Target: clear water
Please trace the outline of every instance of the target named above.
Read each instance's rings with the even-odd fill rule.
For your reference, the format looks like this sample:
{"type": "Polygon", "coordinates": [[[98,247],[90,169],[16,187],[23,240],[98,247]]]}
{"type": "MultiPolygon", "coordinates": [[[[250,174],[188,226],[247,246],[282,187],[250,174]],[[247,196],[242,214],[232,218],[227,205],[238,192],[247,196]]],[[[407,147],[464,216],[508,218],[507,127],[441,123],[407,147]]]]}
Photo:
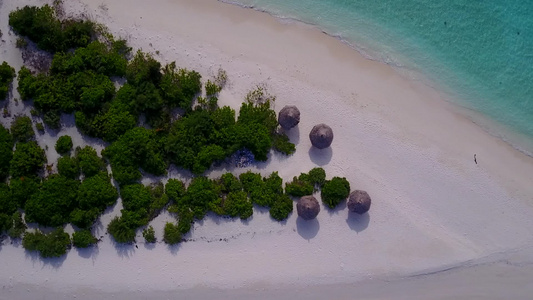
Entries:
{"type": "Polygon", "coordinates": [[[317,25],[329,34],[338,36],[375,58],[405,70],[417,70],[458,97],[461,105],[479,112],[533,141],[533,0],[385,0],[372,1],[366,0],[238,0],[231,2],[256,8],[284,18],[290,18],[317,25]]]}

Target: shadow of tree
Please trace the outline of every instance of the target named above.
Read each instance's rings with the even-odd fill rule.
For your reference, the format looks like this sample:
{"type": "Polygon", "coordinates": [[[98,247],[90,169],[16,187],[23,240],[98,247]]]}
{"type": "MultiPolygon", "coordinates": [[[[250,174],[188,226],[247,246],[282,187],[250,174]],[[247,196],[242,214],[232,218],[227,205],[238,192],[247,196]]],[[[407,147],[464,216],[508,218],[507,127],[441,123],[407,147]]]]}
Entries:
{"type": "Polygon", "coordinates": [[[76,250],[78,254],[80,257],[88,259],[92,257],[93,261],[95,260],[99,253],[99,249],[97,245],[94,245],[86,248],[76,248],[76,250]]]}
{"type": "Polygon", "coordinates": [[[36,261],[40,261],[42,262],[44,266],[50,266],[54,268],[54,269],[58,269],[63,263],[66,259],[69,251],[68,249],[66,254],[59,257],[53,258],[43,258],[38,251],[31,251],[25,250],[25,257],[35,263],[36,261]]]}

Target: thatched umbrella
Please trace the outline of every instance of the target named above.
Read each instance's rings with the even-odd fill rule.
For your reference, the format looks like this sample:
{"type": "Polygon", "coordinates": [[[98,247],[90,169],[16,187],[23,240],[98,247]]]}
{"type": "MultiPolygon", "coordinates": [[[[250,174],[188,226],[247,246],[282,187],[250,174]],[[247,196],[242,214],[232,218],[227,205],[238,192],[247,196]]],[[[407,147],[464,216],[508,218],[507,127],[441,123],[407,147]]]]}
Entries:
{"type": "Polygon", "coordinates": [[[322,123],[314,126],[309,135],[311,142],[313,146],[319,149],[323,149],[329,147],[331,144],[334,136],[333,133],[332,128],[327,125],[322,123]]]}
{"type": "Polygon", "coordinates": [[[364,214],[365,213],[369,210],[371,203],[371,199],[369,195],[366,191],[359,190],[355,190],[350,194],[349,199],[347,205],[350,211],[360,214],[364,214]]]}
{"type": "Polygon", "coordinates": [[[294,127],[299,124],[300,120],[300,112],[296,106],[290,106],[288,105],[283,108],[279,113],[278,118],[278,122],[284,129],[288,130],[294,127]]]}
{"type": "Polygon", "coordinates": [[[315,218],[317,218],[316,217],[320,211],[320,207],[319,203],[315,197],[311,196],[303,196],[298,200],[297,205],[297,210],[298,214],[302,219],[307,220],[311,220],[315,218]]]}

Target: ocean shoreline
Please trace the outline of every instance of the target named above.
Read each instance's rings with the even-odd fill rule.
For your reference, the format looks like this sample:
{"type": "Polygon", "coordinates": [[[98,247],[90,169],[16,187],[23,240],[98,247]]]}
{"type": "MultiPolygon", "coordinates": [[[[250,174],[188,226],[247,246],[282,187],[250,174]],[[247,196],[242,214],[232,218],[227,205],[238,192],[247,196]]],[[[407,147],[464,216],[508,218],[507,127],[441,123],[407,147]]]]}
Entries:
{"type": "MultiPolygon", "coordinates": [[[[258,282],[268,282],[270,288],[282,282],[290,285],[302,280],[312,285],[328,282],[351,282],[393,274],[399,276],[460,265],[469,260],[512,249],[531,239],[531,210],[528,166],[532,165],[531,160],[490,138],[456,114],[451,104],[439,103],[440,97],[426,91],[433,89],[397,77],[389,67],[362,60],[328,38],[322,39],[313,31],[297,30],[289,25],[280,26],[255,15],[223,15],[210,25],[221,23],[227,31],[237,30],[253,42],[262,42],[253,35],[258,33],[268,37],[266,44],[279,42],[291,56],[284,57],[278,48],[241,48],[242,40],[228,34],[228,45],[210,35],[203,36],[208,30],[188,24],[187,11],[181,13],[184,24],[192,26],[180,33],[168,15],[150,19],[150,8],[134,2],[147,12],[132,10],[130,16],[118,15],[120,4],[109,3],[109,15],[98,9],[97,21],[106,21],[111,30],[129,37],[135,48],[161,49],[161,61],[181,60],[182,65],[199,69],[206,77],[221,64],[230,71],[230,87],[221,94],[222,104],[238,105],[246,91],[256,84],[266,84],[278,97],[277,111],[285,104],[297,102],[304,115],[298,132],[290,136],[299,142],[295,156],[284,160],[273,155],[268,164],[262,166],[261,173],[278,169],[286,180],[313,165],[325,165],[328,171],[348,177],[356,186],[369,190],[377,198],[366,225],[350,223],[343,210],[320,215],[320,227],[312,238],[305,238],[294,215],[283,225],[274,224],[266,215],[257,211],[249,225],[210,218],[195,228],[194,237],[217,237],[246,230],[259,232],[253,241],[242,239],[214,246],[203,242],[183,244],[177,251],[158,245],[153,249],[118,249],[107,236],[90,259],[71,251],[56,270],[41,261],[29,261],[22,249],[4,245],[0,253],[0,260],[15,274],[0,273],[0,277],[14,283],[28,283],[60,289],[83,281],[94,287],[106,282],[112,290],[136,289],[148,292],[172,286],[185,289],[202,284],[217,288],[245,287],[258,282]],[[308,148],[307,132],[318,119],[333,122],[337,136],[328,160],[318,160],[308,148]],[[288,42],[295,38],[303,45],[314,45],[327,63],[321,64],[312,56],[297,61],[296,45],[288,42]],[[332,66],[334,78],[327,80],[315,69],[324,70],[324,65],[332,66]],[[500,227],[494,224],[494,211],[507,214],[500,227]],[[465,134],[458,137],[437,126],[456,124],[449,130],[465,134]],[[473,150],[478,153],[482,165],[478,168],[471,159],[473,150]],[[318,266],[308,265],[309,259],[318,258],[318,266]],[[395,96],[400,103],[387,103],[395,96]],[[256,261],[258,256],[272,261],[256,261]],[[502,155],[503,162],[494,161],[502,155]],[[422,100],[430,96],[429,104],[422,100]],[[307,61],[315,63],[306,68],[307,61]],[[79,269],[92,271],[85,274],[79,269]]],[[[182,7],[208,5],[217,12],[212,1],[181,1],[182,7]]],[[[80,12],[81,3],[70,2],[70,12],[80,12]]],[[[100,6],[99,1],[84,0],[85,5],[100,6]]],[[[202,20],[207,23],[214,17],[207,12],[202,20]]],[[[112,216],[107,213],[101,220],[104,225],[112,216]]],[[[219,169],[209,173],[216,176],[219,169]]],[[[121,209],[118,203],[113,210],[121,209]]]]}
{"type": "MultiPolygon", "coordinates": [[[[258,12],[267,14],[283,23],[291,24],[291,22],[308,26],[321,32],[330,37],[337,39],[341,42],[357,52],[366,59],[388,65],[401,75],[410,80],[418,81],[444,95],[443,99],[453,105],[457,106],[457,111],[462,114],[489,134],[505,142],[515,149],[528,156],[533,157],[533,136],[530,136],[509,125],[493,119],[482,112],[475,109],[464,97],[464,91],[454,90],[453,87],[443,83],[438,83],[436,78],[431,74],[416,67],[398,63],[394,60],[387,60],[383,58],[379,58],[379,50],[370,50],[368,46],[360,44],[356,41],[352,41],[342,35],[330,33],[327,29],[322,28],[319,24],[292,17],[283,16],[258,7],[254,5],[248,5],[236,1],[226,0],[217,0],[217,1],[245,9],[250,9],[258,12]]],[[[398,53],[392,53],[393,56],[405,55],[398,53]]],[[[414,64],[413,60],[408,63],[414,64]]]]}

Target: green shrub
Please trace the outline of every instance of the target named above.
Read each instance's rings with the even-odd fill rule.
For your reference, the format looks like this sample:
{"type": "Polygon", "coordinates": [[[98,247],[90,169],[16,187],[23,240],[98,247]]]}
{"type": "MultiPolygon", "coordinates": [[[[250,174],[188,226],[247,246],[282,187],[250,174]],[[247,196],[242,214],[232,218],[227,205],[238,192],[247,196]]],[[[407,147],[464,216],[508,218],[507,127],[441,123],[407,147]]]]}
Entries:
{"type": "Polygon", "coordinates": [[[40,183],[40,179],[28,177],[13,177],[9,181],[12,198],[19,208],[23,208],[27,200],[30,199],[33,195],[39,191],[40,183]]]}
{"type": "Polygon", "coordinates": [[[231,191],[226,197],[224,201],[223,207],[223,211],[225,215],[232,217],[239,217],[244,220],[247,219],[253,215],[253,207],[252,203],[248,197],[246,192],[242,191],[231,191]]]}
{"type": "Polygon", "coordinates": [[[309,180],[315,187],[322,188],[326,180],[326,174],[323,168],[313,168],[313,169],[309,171],[308,176],[309,174],[309,180]]]}
{"type": "Polygon", "coordinates": [[[22,217],[21,213],[17,211],[13,214],[12,218],[13,222],[13,226],[8,230],[8,235],[9,235],[11,239],[18,239],[22,238],[23,235],[27,228],[27,227],[22,218],[22,217]]]}
{"type": "Polygon", "coordinates": [[[183,196],[185,195],[186,191],[185,184],[184,186],[183,182],[177,179],[169,179],[165,187],[165,192],[166,194],[169,198],[169,200],[175,203],[178,203],[183,196]]]}
{"type": "Polygon", "coordinates": [[[58,154],[63,155],[67,154],[70,150],[71,151],[73,146],[72,139],[70,136],[66,135],[59,137],[55,145],[55,148],[58,154]]]}
{"type": "Polygon", "coordinates": [[[116,242],[121,243],[131,243],[135,242],[136,230],[137,228],[146,224],[147,223],[146,219],[139,215],[138,213],[125,210],[122,210],[122,215],[119,217],[115,217],[109,224],[107,230],[112,235],[116,242]]]}
{"type": "Polygon", "coordinates": [[[80,182],[56,174],[50,176],[43,181],[40,191],[32,196],[26,203],[25,208],[25,218],[27,222],[34,222],[46,226],[60,226],[70,221],[69,215],[77,206],[78,189],[80,182]]]}
{"type": "Polygon", "coordinates": [[[256,174],[249,171],[250,172],[242,173],[239,177],[244,189],[248,194],[252,202],[260,206],[266,207],[270,207],[273,203],[276,195],[282,193],[282,180],[277,173],[278,172],[274,172],[268,177],[263,179],[260,174],[256,174]]]}
{"type": "Polygon", "coordinates": [[[116,181],[122,185],[134,183],[141,178],[140,168],[149,173],[156,175],[161,175],[166,174],[167,164],[163,158],[161,151],[161,144],[153,130],[149,130],[141,127],[137,127],[127,132],[116,141],[106,148],[102,153],[105,157],[109,159],[111,164],[113,175],[116,181]]]}
{"type": "Polygon", "coordinates": [[[43,169],[43,165],[47,162],[44,150],[38,146],[38,145],[35,141],[31,141],[26,143],[18,143],[10,164],[10,172],[12,177],[36,177],[41,170],[43,169]]]}
{"type": "Polygon", "coordinates": [[[90,228],[95,222],[101,212],[96,208],[93,208],[89,210],[83,210],[79,208],[75,208],[70,214],[70,222],[80,228],[90,228]]]}
{"type": "Polygon", "coordinates": [[[13,155],[13,139],[9,131],[0,123],[0,182],[4,181],[8,177],[10,169],[10,165],[13,155]]]}
{"type": "Polygon", "coordinates": [[[0,66],[0,101],[1,101],[5,100],[8,94],[9,88],[15,76],[15,70],[4,61],[0,66]]]}
{"type": "Polygon", "coordinates": [[[332,209],[334,208],[348,197],[350,193],[350,185],[346,178],[334,177],[333,176],[332,180],[326,181],[322,188],[321,195],[322,200],[328,207],[332,209]]]}
{"type": "Polygon", "coordinates": [[[222,87],[217,85],[216,83],[211,81],[209,79],[205,85],[206,95],[209,97],[216,96],[222,89],[222,87]]]}
{"type": "Polygon", "coordinates": [[[278,151],[286,155],[290,155],[294,153],[296,150],[296,148],[294,144],[290,142],[290,141],[287,135],[283,134],[277,133],[273,135],[273,148],[278,151]]]}
{"type": "Polygon", "coordinates": [[[105,173],[99,173],[99,174],[86,179],[79,185],[77,201],[78,203],[78,208],[71,213],[71,222],[81,228],[88,228],[95,222],[98,217],[106,208],[115,203],[118,197],[118,193],[115,187],[111,184],[109,176],[105,173]]]}
{"type": "Polygon", "coordinates": [[[142,233],[144,238],[147,243],[155,243],[156,241],[155,232],[153,227],[152,226],[148,226],[150,227],[145,228],[142,233]]]}
{"type": "Polygon", "coordinates": [[[307,195],[312,195],[314,189],[312,184],[307,180],[303,180],[304,176],[300,175],[299,177],[294,177],[292,182],[286,184],[285,189],[286,193],[294,197],[301,197],[307,195]]]}
{"type": "Polygon", "coordinates": [[[160,85],[162,96],[165,101],[170,108],[174,108],[178,107],[190,112],[194,97],[201,92],[201,75],[195,71],[190,71],[186,69],[180,69],[176,68],[175,61],[166,65],[163,69],[160,85]]]}
{"type": "Polygon", "coordinates": [[[174,225],[173,223],[167,222],[164,228],[164,239],[163,237],[164,242],[170,245],[174,245],[180,243],[181,241],[181,234],[179,229],[178,226],[174,225]]]}
{"type": "Polygon", "coordinates": [[[152,200],[149,209],[149,218],[152,219],[156,217],[161,211],[169,202],[169,196],[165,192],[165,187],[163,183],[159,182],[151,185],[148,188],[150,192],[152,200]]]}
{"type": "Polygon", "coordinates": [[[38,251],[43,258],[59,257],[65,254],[70,247],[71,241],[69,234],[64,232],[63,228],[58,228],[48,234],[44,234],[38,230],[33,233],[26,233],[23,238],[22,244],[25,249],[29,251],[38,251]]]}
{"type": "Polygon", "coordinates": [[[11,125],[11,133],[15,141],[20,142],[27,142],[35,138],[35,133],[32,127],[32,123],[31,119],[27,116],[17,116],[14,120],[11,125]]]}
{"type": "Polygon", "coordinates": [[[40,123],[36,123],[36,128],[38,131],[38,132],[42,134],[43,132],[44,134],[45,129],[44,124],[39,122],[40,123]]]}
{"type": "Polygon", "coordinates": [[[19,204],[15,202],[13,198],[10,190],[8,185],[4,183],[0,183],[0,213],[3,213],[9,215],[13,214],[17,209],[19,204]]]}
{"type": "Polygon", "coordinates": [[[97,154],[96,150],[88,145],[83,148],[77,147],[76,150],[76,158],[79,164],[81,171],[86,177],[90,177],[98,174],[101,172],[105,172],[105,164],[103,160],[97,154]]]}
{"type": "Polygon", "coordinates": [[[215,208],[220,206],[219,189],[218,185],[214,181],[204,177],[195,177],[191,182],[184,197],[178,203],[178,207],[186,209],[184,208],[190,209],[196,219],[201,220],[209,210],[215,210],[215,208]]]}
{"type": "Polygon", "coordinates": [[[62,176],[72,179],[78,179],[80,174],[80,169],[78,161],[76,158],[68,156],[63,156],[59,158],[57,163],[58,173],[62,176]]]}
{"type": "Polygon", "coordinates": [[[225,193],[235,192],[242,191],[243,187],[241,183],[237,177],[231,173],[226,173],[222,175],[220,179],[220,183],[222,184],[222,191],[225,193]]]}
{"type": "Polygon", "coordinates": [[[148,215],[150,206],[152,201],[152,196],[149,189],[143,185],[138,183],[138,184],[127,185],[121,188],[121,193],[123,206],[125,210],[134,211],[139,211],[141,215],[148,215]]]}
{"type": "Polygon", "coordinates": [[[91,40],[95,30],[94,23],[87,21],[78,21],[70,20],[60,21],[56,16],[53,8],[47,4],[42,7],[28,6],[12,11],[9,15],[9,24],[16,33],[27,37],[38,45],[41,49],[52,52],[64,51],[74,47],[86,46],[91,40]]]}
{"type": "Polygon", "coordinates": [[[287,195],[283,194],[281,195],[276,195],[276,197],[270,209],[270,216],[274,219],[278,221],[282,221],[288,218],[289,214],[292,213],[293,209],[293,201],[287,195]]]}
{"type": "Polygon", "coordinates": [[[98,241],[92,234],[90,230],[80,230],[73,233],[72,240],[74,247],[79,248],[86,248],[95,245],[98,241]]]}
{"type": "Polygon", "coordinates": [[[178,229],[182,236],[183,235],[187,234],[190,230],[194,221],[194,215],[192,211],[189,211],[191,210],[187,208],[183,208],[178,210],[178,229]]]}

